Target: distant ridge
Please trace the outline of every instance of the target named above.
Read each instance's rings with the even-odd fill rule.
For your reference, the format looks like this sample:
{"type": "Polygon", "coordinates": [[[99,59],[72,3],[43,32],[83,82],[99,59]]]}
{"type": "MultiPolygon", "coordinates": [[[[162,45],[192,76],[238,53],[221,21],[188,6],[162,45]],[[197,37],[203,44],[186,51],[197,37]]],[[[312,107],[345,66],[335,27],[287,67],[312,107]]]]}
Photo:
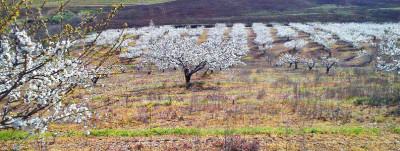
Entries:
{"type": "Polygon", "coordinates": [[[150,5],[127,6],[119,12],[111,25],[113,28],[126,22],[131,26],[143,26],[147,25],[151,19],[157,24],[212,24],[218,22],[309,22],[313,21],[332,22],[364,22],[368,21],[379,22],[395,22],[400,21],[400,0],[177,0],[174,1],[150,5]]]}

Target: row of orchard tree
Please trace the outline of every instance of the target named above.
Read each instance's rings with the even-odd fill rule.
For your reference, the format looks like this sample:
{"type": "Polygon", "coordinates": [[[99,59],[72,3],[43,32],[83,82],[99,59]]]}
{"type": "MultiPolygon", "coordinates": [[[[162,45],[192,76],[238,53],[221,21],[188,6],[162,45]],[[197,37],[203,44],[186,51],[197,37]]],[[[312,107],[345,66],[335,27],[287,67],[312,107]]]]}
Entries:
{"type": "MultiPolygon", "coordinates": [[[[123,53],[122,56],[134,58],[141,55],[142,59],[137,66],[142,68],[154,66],[161,70],[176,68],[183,71],[188,89],[192,75],[205,68],[212,70],[223,70],[242,63],[241,58],[246,56],[248,50],[247,43],[247,31],[242,23],[235,25],[228,39],[224,38],[227,27],[223,24],[219,24],[214,30],[210,32],[207,41],[199,44],[198,37],[202,32],[201,28],[189,31],[185,29],[175,29],[170,26],[157,27],[151,26],[145,28],[141,35],[138,30],[104,30],[110,22],[122,5],[115,5],[107,17],[95,25],[90,23],[102,10],[95,14],[86,13],[82,23],[75,27],[63,22],[62,16],[59,22],[60,31],[56,33],[50,33],[47,27],[49,23],[49,17],[43,16],[41,10],[45,5],[45,1],[41,7],[35,8],[31,7],[30,1],[21,0],[19,1],[1,1],[0,8],[0,38],[0,100],[2,108],[0,115],[0,129],[7,129],[11,128],[27,130],[37,133],[46,131],[49,123],[57,121],[73,121],[79,123],[91,116],[90,109],[83,104],[78,105],[67,103],[68,96],[72,94],[76,88],[88,88],[92,86],[102,77],[108,74],[108,69],[116,63],[110,58],[120,53],[121,48],[127,48],[132,39],[126,38],[127,34],[140,35],[142,40],[137,42],[136,47],[128,48],[130,52],[138,54],[123,53]],[[133,51],[148,50],[145,53],[133,51]],[[38,33],[45,32],[44,36],[38,33]]],[[[67,3],[65,3],[52,16],[62,14],[67,3]]]]}
{"type": "MultiPolygon", "coordinates": [[[[180,69],[184,76],[187,89],[191,85],[190,81],[194,74],[204,69],[212,71],[217,70],[226,70],[231,67],[243,64],[242,58],[246,56],[249,50],[248,45],[248,37],[249,33],[244,24],[234,24],[231,31],[225,24],[218,24],[207,32],[207,37],[205,41],[199,38],[203,34],[204,26],[195,29],[177,28],[170,26],[155,27],[154,25],[137,29],[105,30],[111,19],[123,5],[115,5],[107,17],[95,25],[90,23],[101,11],[94,14],[87,13],[81,23],[77,26],[72,26],[63,22],[62,16],[59,23],[60,32],[50,33],[47,27],[49,18],[42,15],[41,9],[44,5],[33,9],[29,1],[21,0],[17,1],[0,1],[0,102],[1,106],[0,119],[0,129],[6,129],[11,128],[29,130],[33,132],[43,132],[47,130],[48,124],[59,120],[71,120],[79,123],[91,116],[91,111],[83,104],[77,105],[67,103],[68,96],[72,94],[76,88],[87,88],[92,86],[101,78],[108,74],[108,69],[117,63],[110,58],[118,54],[124,58],[134,59],[139,58],[137,64],[138,68],[148,68],[155,67],[160,70],[173,69],[180,69]],[[126,48],[128,52],[120,53],[121,48],[126,48]],[[128,35],[136,35],[136,39],[128,38],[128,35]],[[129,46],[130,42],[135,42],[135,46],[129,46]],[[44,31],[45,35],[38,35],[44,31]]],[[[382,36],[372,32],[361,32],[359,27],[355,28],[347,27],[345,33],[337,25],[305,24],[292,24],[289,26],[275,25],[277,36],[286,40],[285,45],[290,51],[286,54],[282,54],[278,61],[279,66],[286,63],[297,68],[299,63],[306,63],[311,71],[317,62],[316,58],[304,58],[296,54],[308,43],[303,40],[295,40],[297,33],[293,28],[309,33],[311,39],[324,47],[327,55],[320,58],[328,73],[332,66],[338,63],[338,59],[332,57],[332,45],[337,41],[333,38],[333,34],[356,46],[358,42],[365,41],[365,38],[357,38],[352,35],[356,33],[365,37],[371,37],[374,44],[377,48],[377,65],[379,69],[398,72],[400,68],[398,58],[400,54],[397,42],[399,38],[399,30],[386,26],[382,36]]],[[[260,23],[254,23],[253,29],[257,37],[254,42],[259,45],[259,50],[266,52],[273,46],[274,40],[271,35],[270,28],[260,23]]],[[[62,14],[67,3],[64,3],[54,15],[62,14]]],[[[376,30],[365,27],[365,31],[376,30]]],[[[382,26],[377,33],[381,33],[382,26]]],[[[365,54],[372,55],[372,53],[365,52],[365,54]]]]}
{"type": "MultiPolygon", "coordinates": [[[[400,71],[399,56],[398,40],[400,39],[400,27],[398,23],[386,23],[382,24],[378,23],[309,23],[305,24],[299,23],[291,23],[287,26],[281,25],[273,25],[277,32],[277,37],[285,40],[284,46],[290,50],[287,53],[281,54],[276,64],[277,65],[289,64],[290,68],[293,64],[297,70],[299,62],[307,65],[310,70],[317,64],[318,60],[321,60],[321,65],[326,68],[326,73],[328,73],[333,66],[339,64],[339,59],[333,57],[333,53],[337,51],[334,46],[340,40],[350,44],[354,49],[359,51],[357,58],[366,58],[369,62],[376,61],[376,69],[395,73],[395,77],[397,78],[400,71]],[[300,55],[302,49],[308,42],[299,38],[299,34],[297,31],[305,32],[311,40],[320,46],[322,46],[322,50],[327,54],[316,58],[307,58],[300,55]],[[367,44],[373,50],[367,50],[361,43],[367,44]]],[[[264,52],[264,54],[271,48],[273,47],[274,40],[270,32],[271,27],[267,27],[263,24],[259,23],[255,23],[252,27],[256,35],[255,43],[259,46],[259,50],[264,52]]]]}

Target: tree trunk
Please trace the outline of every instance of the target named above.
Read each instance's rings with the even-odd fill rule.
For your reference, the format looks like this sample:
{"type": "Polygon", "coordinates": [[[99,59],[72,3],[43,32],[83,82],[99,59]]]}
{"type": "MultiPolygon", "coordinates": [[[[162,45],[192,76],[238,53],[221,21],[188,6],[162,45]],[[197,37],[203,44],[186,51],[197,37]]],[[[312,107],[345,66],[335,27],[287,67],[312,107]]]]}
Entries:
{"type": "Polygon", "coordinates": [[[97,83],[99,79],[99,77],[95,77],[90,80],[94,83],[92,84],[97,84],[97,83]]]}
{"type": "Polygon", "coordinates": [[[399,69],[396,69],[394,72],[394,82],[398,82],[398,78],[399,74],[398,75],[399,69]]]}
{"type": "Polygon", "coordinates": [[[309,71],[311,71],[313,67],[311,66],[309,66],[309,71]]]}
{"type": "Polygon", "coordinates": [[[298,69],[298,62],[295,62],[295,70],[298,69]]]}
{"type": "Polygon", "coordinates": [[[191,76],[195,73],[203,69],[205,66],[207,62],[201,62],[200,64],[196,66],[193,70],[188,69],[190,68],[184,67],[184,72],[186,84],[186,89],[189,89],[191,86],[190,79],[191,81],[191,76]]]}
{"type": "Polygon", "coordinates": [[[289,53],[296,53],[296,47],[290,50],[289,49],[289,53]]]}
{"type": "Polygon", "coordinates": [[[328,75],[330,71],[330,67],[327,67],[326,70],[326,74],[328,75]]]}
{"type": "Polygon", "coordinates": [[[203,73],[202,77],[203,77],[207,76],[209,69],[208,69],[203,73]]]}
{"type": "Polygon", "coordinates": [[[289,67],[290,69],[293,63],[290,63],[289,67]]]}
{"type": "Polygon", "coordinates": [[[192,74],[189,74],[185,75],[186,89],[189,89],[191,85],[190,81],[191,79],[192,74]]]}
{"type": "Polygon", "coordinates": [[[264,55],[265,55],[267,51],[265,48],[266,48],[266,44],[263,44],[263,49],[264,47],[263,54],[264,55]]]}

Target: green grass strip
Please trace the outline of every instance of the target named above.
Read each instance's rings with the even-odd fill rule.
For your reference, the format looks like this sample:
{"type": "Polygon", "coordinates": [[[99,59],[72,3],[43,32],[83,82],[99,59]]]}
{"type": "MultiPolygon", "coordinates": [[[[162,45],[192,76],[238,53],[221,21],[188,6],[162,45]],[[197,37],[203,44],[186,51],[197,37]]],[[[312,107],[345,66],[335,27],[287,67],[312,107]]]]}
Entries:
{"type": "MultiPolygon", "coordinates": [[[[207,129],[185,128],[155,128],[149,129],[127,130],[104,129],[100,130],[90,130],[90,136],[101,137],[117,136],[128,137],[138,136],[171,135],[247,135],[280,134],[334,134],[357,135],[380,135],[383,131],[395,134],[400,134],[400,127],[381,128],[377,128],[357,126],[326,126],[322,127],[310,127],[299,129],[295,129],[280,127],[263,127],[243,128],[221,129],[207,129]]],[[[21,131],[9,130],[4,131],[0,131],[0,140],[12,140],[28,138],[33,138],[29,133],[21,131]]],[[[86,136],[86,133],[82,131],[69,131],[58,136],[62,137],[81,136],[86,136]]],[[[41,135],[44,137],[53,137],[55,136],[52,132],[47,132],[41,135]]]]}
{"type": "Polygon", "coordinates": [[[23,131],[11,130],[7,130],[5,131],[0,131],[0,140],[10,140],[23,139],[29,136],[29,133],[23,131]]]}

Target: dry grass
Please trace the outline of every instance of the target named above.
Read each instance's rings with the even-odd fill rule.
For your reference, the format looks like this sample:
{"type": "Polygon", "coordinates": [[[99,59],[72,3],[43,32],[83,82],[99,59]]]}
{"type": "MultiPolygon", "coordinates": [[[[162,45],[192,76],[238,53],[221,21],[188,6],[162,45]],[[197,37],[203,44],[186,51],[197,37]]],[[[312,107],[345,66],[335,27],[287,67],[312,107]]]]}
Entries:
{"type": "MultiPolygon", "coordinates": [[[[305,67],[301,65],[299,70],[295,70],[284,67],[274,67],[270,65],[265,57],[258,57],[260,52],[252,51],[245,60],[247,65],[234,68],[228,71],[217,71],[205,77],[200,73],[193,77],[194,87],[188,91],[184,87],[184,79],[181,71],[168,70],[164,72],[154,71],[148,76],[146,70],[137,71],[133,66],[124,74],[114,74],[100,81],[98,86],[93,91],[79,90],[70,98],[91,98],[87,105],[91,107],[97,107],[115,101],[112,105],[97,110],[93,117],[84,124],[61,123],[50,125],[50,131],[68,134],[72,131],[80,133],[66,137],[48,138],[48,147],[52,150],[108,150],[131,150],[135,149],[150,150],[214,150],[223,149],[226,140],[232,140],[235,135],[239,135],[251,146],[256,141],[260,150],[379,150],[395,150],[400,148],[398,126],[400,124],[398,103],[379,101],[390,96],[397,97],[396,93],[399,89],[399,83],[392,83],[393,78],[390,74],[375,72],[369,67],[352,68],[344,67],[335,68],[330,75],[325,75],[322,67],[318,67],[310,71],[305,67]],[[145,136],[127,135],[140,130],[146,130],[151,131],[155,129],[167,130],[178,129],[183,131],[181,136],[176,132],[145,136]],[[87,137],[79,134],[86,130],[100,130],[109,129],[123,131],[109,136],[94,135],[87,137]],[[248,130],[249,127],[258,128],[284,129],[278,133],[261,133],[264,131],[248,130]],[[209,129],[220,130],[222,134],[210,133],[191,133],[192,129],[196,130],[209,129]],[[246,130],[250,133],[223,133],[225,132],[246,130]],[[378,105],[374,104],[371,100],[378,100],[378,105]],[[126,135],[131,137],[120,137],[126,135]]],[[[2,145],[1,149],[11,149],[15,142],[29,148],[39,148],[34,139],[22,140],[14,140],[0,141],[2,145]]],[[[278,43],[269,53],[276,55],[287,50],[282,47],[282,43],[278,43]]],[[[318,47],[309,44],[302,53],[309,53],[317,51],[318,47]]],[[[206,29],[199,41],[205,41],[206,29]]],[[[347,52],[336,52],[333,56],[339,56],[347,52]]],[[[300,38],[309,39],[304,34],[300,38]]]]}

